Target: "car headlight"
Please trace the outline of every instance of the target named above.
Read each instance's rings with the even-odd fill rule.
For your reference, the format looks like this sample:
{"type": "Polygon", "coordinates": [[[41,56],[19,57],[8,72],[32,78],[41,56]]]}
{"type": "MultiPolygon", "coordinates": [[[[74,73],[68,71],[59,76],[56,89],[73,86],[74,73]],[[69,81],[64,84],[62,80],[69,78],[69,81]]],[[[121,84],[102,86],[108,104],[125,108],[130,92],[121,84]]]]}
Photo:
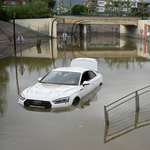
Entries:
{"type": "Polygon", "coordinates": [[[25,97],[23,93],[20,93],[19,97],[21,100],[25,100],[25,97]]]}
{"type": "Polygon", "coordinates": [[[69,101],[69,97],[62,97],[64,98],[60,98],[53,101],[55,104],[64,103],[65,103],[69,101]]]}

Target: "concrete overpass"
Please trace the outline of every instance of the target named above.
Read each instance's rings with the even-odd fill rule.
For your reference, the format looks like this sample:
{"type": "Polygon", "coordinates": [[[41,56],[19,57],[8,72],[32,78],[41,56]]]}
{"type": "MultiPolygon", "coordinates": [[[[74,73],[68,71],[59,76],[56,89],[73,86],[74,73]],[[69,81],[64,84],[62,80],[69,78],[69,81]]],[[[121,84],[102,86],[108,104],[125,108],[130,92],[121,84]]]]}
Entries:
{"type": "Polygon", "coordinates": [[[87,16],[80,16],[82,17],[78,16],[57,16],[61,19],[64,19],[63,23],[68,24],[72,24],[76,21],[83,20],[77,23],[86,24],[112,24],[125,25],[123,26],[127,25],[131,25],[138,26],[138,21],[141,20],[141,17],[101,17],[89,16],[91,17],[87,16]]]}
{"type": "Polygon", "coordinates": [[[80,37],[85,37],[87,32],[87,24],[103,24],[120,25],[120,34],[126,36],[132,37],[147,36],[147,29],[145,27],[145,22],[148,25],[149,20],[141,20],[141,17],[107,17],[87,16],[58,16],[60,20],[63,20],[63,23],[66,24],[74,24],[76,22],[77,22],[76,24],[79,24],[80,28],[80,37]],[[141,30],[143,31],[142,33],[140,32],[141,30]]]}
{"type": "Polygon", "coordinates": [[[149,36],[146,34],[149,34],[150,34],[150,32],[148,33],[147,32],[147,28],[148,24],[149,26],[150,20],[141,20],[141,17],[101,17],[89,16],[91,17],[85,16],[55,16],[55,18],[37,19],[16,19],[16,24],[18,24],[36,31],[46,34],[50,36],[57,37],[57,24],[78,24],[80,27],[80,37],[85,37],[87,32],[87,24],[116,24],[120,25],[120,34],[123,35],[131,37],[142,37],[149,36]],[[142,33],[140,32],[142,29],[142,33]],[[147,26],[145,26],[146,23],[147,26]]]}

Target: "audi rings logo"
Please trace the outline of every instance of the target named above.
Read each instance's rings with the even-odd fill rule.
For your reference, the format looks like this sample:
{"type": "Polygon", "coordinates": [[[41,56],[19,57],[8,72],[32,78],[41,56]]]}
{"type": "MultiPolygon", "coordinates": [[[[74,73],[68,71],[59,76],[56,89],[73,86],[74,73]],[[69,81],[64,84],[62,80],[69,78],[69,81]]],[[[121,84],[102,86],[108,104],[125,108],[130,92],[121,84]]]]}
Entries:
{"type": "Polygon", "coordinates": [[[41,105],[42,102],[40,101],[33,101],[33,105],[41,105]]]}

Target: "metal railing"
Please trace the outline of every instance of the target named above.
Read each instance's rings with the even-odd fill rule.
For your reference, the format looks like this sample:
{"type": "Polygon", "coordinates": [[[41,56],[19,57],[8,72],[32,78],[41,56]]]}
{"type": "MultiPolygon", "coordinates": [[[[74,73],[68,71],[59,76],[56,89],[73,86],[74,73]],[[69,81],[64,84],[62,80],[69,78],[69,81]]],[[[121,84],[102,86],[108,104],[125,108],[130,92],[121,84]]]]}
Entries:
{"type": "Polygon", "coordinates": [[[150,125],[150,85],[149,85],[133,92],[115,101],[105,106],[104,105],[105,123],[105,128],[104,139],[104,143],[106,143],[134,130],[146,126],[150,125]]]}
{"type": "Polygon", "coordinates": [[[123,103],[127,102],[132,99],[135,98],[135,110],[138,111],[140,110],[139,97],[139,95],[143,94],[148,91],[142,91],[149,88],[150,88],[150,84],[149,86],[144,87],[129,94],[113,102],[109,104],[104,106],[104,110],[105,120],[106,125],[109,125],[109,118],[108,111],[109,111],[115,108],[115,107],[119,107],[118,106],[123,104],[123,103]]]}

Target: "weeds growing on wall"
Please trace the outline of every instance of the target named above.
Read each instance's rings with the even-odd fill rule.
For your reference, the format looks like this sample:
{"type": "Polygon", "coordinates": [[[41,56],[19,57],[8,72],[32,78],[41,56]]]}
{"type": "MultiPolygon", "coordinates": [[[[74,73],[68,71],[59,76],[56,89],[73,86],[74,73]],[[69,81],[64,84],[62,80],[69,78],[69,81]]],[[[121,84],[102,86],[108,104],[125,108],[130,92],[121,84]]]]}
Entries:
{"type": "Polygon", "coordinates": [[[14,18],[18,19],[22,19],[37,18],[52,18],[52,16],[51,12],[47,6],[47,4],[43,1],[39,0],[39,1],[26,4],[26,5],[21,6],[17,6],[11,7],[12,6],[5,8],[0,8],[0,20],[8,21],[13,18],[13,14],[15,10],[16,13],[16,17],[14,18]]]}

